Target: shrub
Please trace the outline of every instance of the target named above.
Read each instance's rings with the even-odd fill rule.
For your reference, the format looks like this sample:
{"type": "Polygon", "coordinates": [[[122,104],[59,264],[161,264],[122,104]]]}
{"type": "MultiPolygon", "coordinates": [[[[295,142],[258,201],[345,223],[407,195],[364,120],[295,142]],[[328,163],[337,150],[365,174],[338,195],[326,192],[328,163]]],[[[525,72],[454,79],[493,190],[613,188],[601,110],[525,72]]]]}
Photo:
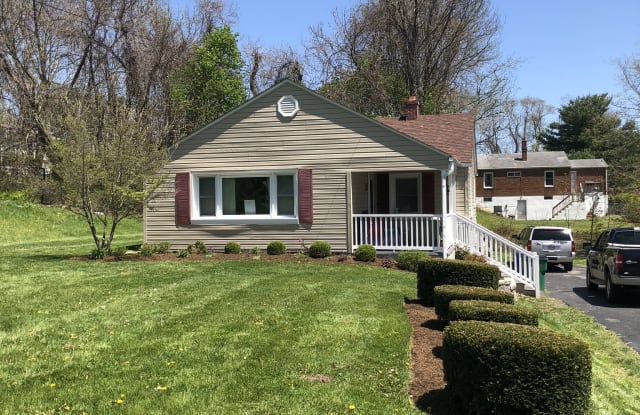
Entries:
{"type": "Polygon", "coordinates": [[[385,257],[382,261],[382,262],[381,266],[385,268],[394,268],[397,264],[398,263],[391,258],[387,257],[385,257]]]}
{"type": "Polygon", "coordinates": [[[91,259],[103,259],[107,254],[107,250],[102,248],[94,248],[91,253],[90,256],[91,259]]]}
{"type": "Polygon", "coordinates": [[[241,251],[241,247],[239,243],[235,242],[229,242],[225,244],[224,250],[225,254],[239,254],[241,251]]]}
{"type": "Polygon", "coordinates": [[[315,258],[323,258],[331,256],[332,252],[331,246],[328,242],[324,241],[314,241],[310,246],[308,252],[310,257],[315,258]]]}
{"type": "Polygon", "coordinates": [[[202,241],[198,240],[196,240],[190,251],[190,253],[203,254],[207,254],[207,250],[206,246],[202,241]]]}
{"type": "Polygon", "coordinates": [[[471,321],[455,321],[444,330],[442,354],[447,391],[452,406],[459,413],[532,414],[585,414],[589,407],[591,387],[591,358],[588,345],[575,337],[529,326],[506,323],[471,321]]]}
{"type": "Polygon", "coordinates": [[[177,252],[177,257],[180,258],[187,258],[189,255],[190,254],[189,249],[182,249],[177,252]]]}
{"type": "Polygon", "coordinates": [[[430,257],[426,252],[417,250],[412,250],[400,252],[397,256],[397,262],[398,268],[409,271],[413,272],[417,272],[418,266],[419,261],[424,260],[430,259],[430,257]]]}
{"type": "Polygon", "coordinates": [[[111,254],[116,257],[121,257],[125,255],[127,251],[127,250],[126,246],[119,246],[111,249],[111,254]]]}
{"type": "Polygon", "coordinates": [[[154,245],[152,244],[144,243],[140,248],[140,254],[144,256],[152,256],[155,250],[154,245]]]}
{"type": "Polygon", "coordinates": [[[497,302],[509,304],[514,304],[514,298],[513,294],[501,291],[491,288],[478,287],[459,285],[441,285],[434,288],[434,302],[436,314],[442,319],[448,319],[449,303],[454,300],[480,300],[497,302]]]}
{"type": "Polygon", "coordinates": [[[260,253],[261,252],[259,247],[257,246],[255,246],[251,248],[251,253],[254,255],[259,255],[260,253]]]}
{"type": "Polygon", "coordinates": [[[281,255],[286,253],[286,246],[283,242],[279,241],[271,241],[267,246],[267,253],[270,255],[281,255]]]}
{"type": "Polygon", "coordinates": [[[371,262],[375,261],[376,257],[376,252],[375,248],[371,245],[367,244],[359,245],[354,254],[355,260],[363,262],[371,262]]]}
{"type": "Polygon", "coordinates": [[[161,241],[163,242],[160,242],[154,246],[154,249],[156,253],[163,254],[169,252],[170,246],[171,246],[170,242],[165,241],[161,241]]]}
{"type": "Polygon", "coordinates": [[[417,275],[417,296],[427,305],[433,305],[433,290],[435,286],[447,284],[448,285],[462,285],[492,288],[497,290],[500,276],[500,270],[495,266],[472,261],[445,259],[431,259],[419,261],[417,275]]]}
{"type": "Polygon", "coordinates": [[[486,263],[487,261],[485,257],[481,255],[472,253],[467,249],[463,247],[456,246],[455,253],[455,259],[459,260],[472,261],[486,263]]]}
{"type": "Polygon", "coordinates": [[[498,302],[482,300],[452,300],[449,304],[448,317],[449,321],[466,320],[488,321],[519,324],[525,325],[538,326],[539,316],[537,312],[510,304],[498,302]]]}

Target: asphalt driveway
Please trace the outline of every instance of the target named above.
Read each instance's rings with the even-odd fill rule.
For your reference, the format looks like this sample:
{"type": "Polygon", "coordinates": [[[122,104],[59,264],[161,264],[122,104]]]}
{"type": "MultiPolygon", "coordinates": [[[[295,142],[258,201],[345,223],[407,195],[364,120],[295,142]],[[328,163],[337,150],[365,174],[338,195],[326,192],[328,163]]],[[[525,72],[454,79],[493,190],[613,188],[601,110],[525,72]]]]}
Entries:
{"type": "Polygon", "coordinates": [[[634,290],[623,296],[618,304],[608,304],[604,295],[604,287],[600,286],[597,292],[587,291],[584,266],[574,265],[573,271],[565,272],[561,267],[550,267],[545,276],[545,296],[560,299],[570,306],[574,307],[591,316],[597,321],[620,336],[623,341],[640,353],[640,290],[634,290]]]}

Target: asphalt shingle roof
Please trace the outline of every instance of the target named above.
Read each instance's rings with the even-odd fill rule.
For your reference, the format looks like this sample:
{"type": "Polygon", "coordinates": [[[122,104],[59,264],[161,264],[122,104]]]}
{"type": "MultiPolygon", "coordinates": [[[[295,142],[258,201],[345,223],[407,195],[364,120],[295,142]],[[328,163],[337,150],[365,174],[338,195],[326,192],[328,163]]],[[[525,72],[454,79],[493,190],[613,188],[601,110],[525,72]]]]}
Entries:
{"type": "Polygon", "coordinates": [[[376,120],[406,135],[452,156],[461,163],[472,163],[474,146],[474,118],[472,113],[458,113],[454,114],[420,115],[417,120],[404,120],[396,118],[376,118],[376,120]]]}
{"type": "Polygon", "coordinates": [[[570,160],[564,151],[545,151],[541,152],[527,152],[527,161],[523,161],[520,153],[498,154],[486,154],[478,155],[477,165],[479,170],[521,169],[558,168],[606,168],[608,164],[602,159],[588,159],[570,160]]]}

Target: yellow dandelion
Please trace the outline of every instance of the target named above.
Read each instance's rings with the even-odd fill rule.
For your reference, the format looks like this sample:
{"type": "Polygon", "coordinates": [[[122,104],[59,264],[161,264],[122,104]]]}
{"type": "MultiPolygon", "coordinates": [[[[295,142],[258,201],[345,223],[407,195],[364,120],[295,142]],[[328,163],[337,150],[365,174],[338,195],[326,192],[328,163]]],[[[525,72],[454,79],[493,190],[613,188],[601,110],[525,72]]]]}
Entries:
{"type": "Polygon", "coordinates": [[[123,399],[118,399],[114,402],[119,405],[120,405],[124,403],[123,399]]]}
{"type": "Polygon", "coordinates": [[[158,385],[155,389],[155,390],[160,391],[165,391],[169,388],[166,386],[162,386],[158,385]]]}
{"type": "Polygon", "coordinates": [[[72,340],[73,339],[77,337],[75,333],[70,333],[69,336],[72,340]]]}
{"type": "Polygon", "coordinates": [[[256,320],[258,321],[255,321],[255,325],[259,327],[263,327],[264,326],[264,322],[260,320],[256,320]]]}
{"type": "Polygon", "coordinates": [[[165,364],[167,366],[172,366],[176,364],[176,362],[172,360],[170,361],[166,361],[165,364]]]}
{"type": "Polygon", "coordinates": [[[124,393],[122,394],[120,394],[120,399],[124,399],[126,396],[124,393]]]}
{"type": "Polygon", "coordinates": [[[63,407],[64,410],[66,411],[70,411],[71,409],[71,407],[67,404],[66,403],[63,407]]]}
{"type": "Polygon", "coordinates": [[[348,410],[350,411],[354,411],[356,410],[356,406],[353,404],[349,404],[348,406],[348,410]]]}
{"type": "Polygon", "coordinates": [[[51,383],[50,382],[49,387],[53,389],[54,388],[56,387],[56,383],[51,383]]]}

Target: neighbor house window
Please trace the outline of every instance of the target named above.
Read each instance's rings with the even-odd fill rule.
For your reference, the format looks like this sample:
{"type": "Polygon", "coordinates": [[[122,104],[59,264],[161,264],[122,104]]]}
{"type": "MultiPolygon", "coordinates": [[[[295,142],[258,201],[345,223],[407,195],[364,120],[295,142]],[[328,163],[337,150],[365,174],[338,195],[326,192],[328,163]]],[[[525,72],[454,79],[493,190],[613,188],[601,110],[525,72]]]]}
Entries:
{"type": "Polygon", "coordinates": [[[289,172],[276,172],[274,173],[248,173],[244,174],[230,173],[197,173],[192,175],[192,183],[193,195],[192,218],[196,221],[234,221],[244,223],[277,220],[284,222],[296,222],[296,212],[297,198],[295,173],[289,172]]]}
{"type": "Polygon", "coordinates": [[[507,177],[518,178],[516,177],[521,177],[521,172],[519,171],[508,171],[507,173],[507,177]]]}
{"type": "Polygon", "coordinates": [[[545,187],[554,187],[555,183],[554,176],[554,171],[550,170],[552,171],[545,171],[544,173],[545,187]]]}
{"type": "Polygon", "coordinates": [[[485,172],[483,178],[483,187],[486,188],[493,188],[493,172],[485,172]]]}

